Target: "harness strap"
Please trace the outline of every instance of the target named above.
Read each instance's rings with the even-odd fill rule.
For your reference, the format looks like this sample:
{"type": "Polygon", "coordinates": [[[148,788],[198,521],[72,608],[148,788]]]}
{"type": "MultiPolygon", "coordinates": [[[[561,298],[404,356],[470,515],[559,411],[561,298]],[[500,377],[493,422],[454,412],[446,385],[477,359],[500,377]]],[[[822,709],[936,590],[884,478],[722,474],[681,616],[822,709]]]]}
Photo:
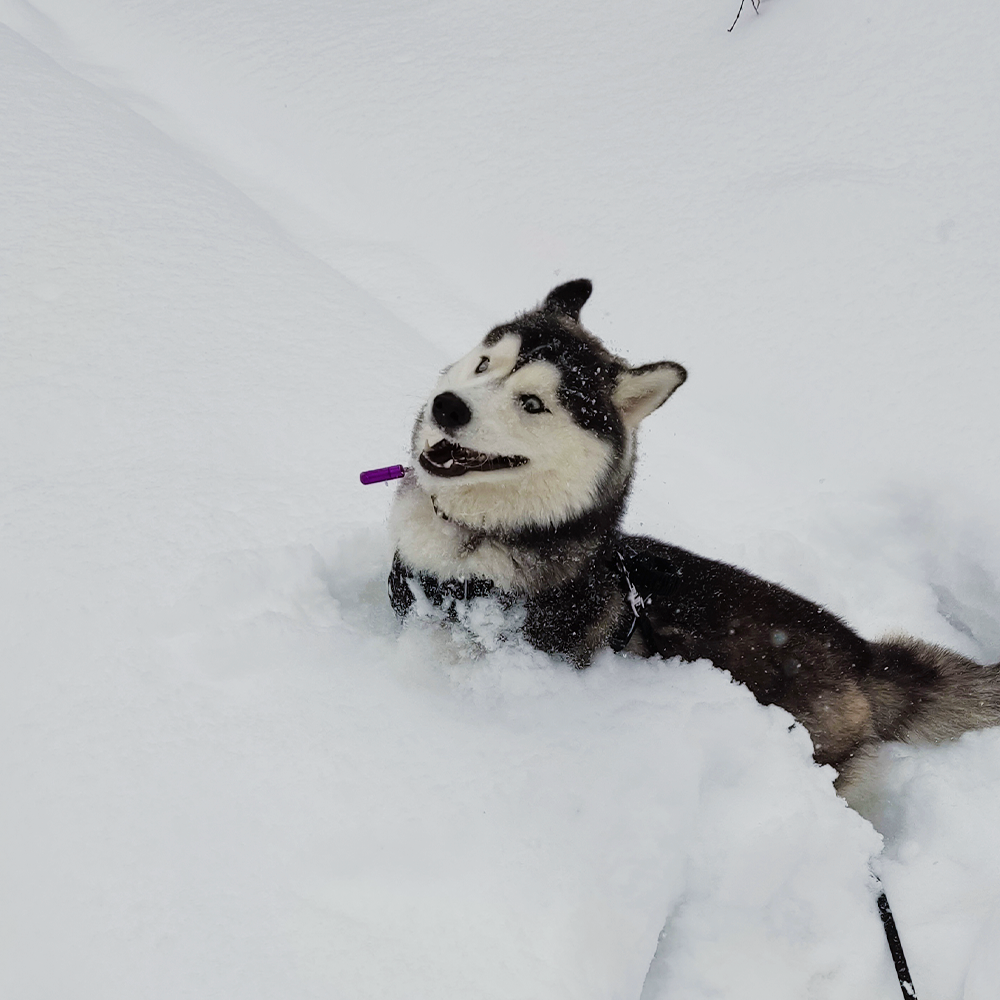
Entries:
{"type": "Polygon", "coordinates": [[[645,609],[651,601],[651,595],[643,597],[631,577],[624,554],[619,548],[616,553],[622,591],[626,601],[632,612],[633,617],[625,637],[611,647],[617,651],[621,651],[631,638],[637,626],[651,655],[658,654],[667,658],[670,654],[664,652],[645,609]]]}
{"type": "Polygon", "coordinates": [[[618,640],[618,649],[623,648],[631,638],[637,625],[644,616],[642,612],[646,602],[640,595],[630,577],[624,557],[619,549],[616,554],[626,600],[632,612],[633,617],[627,633],[624,638],[618,640]]]}

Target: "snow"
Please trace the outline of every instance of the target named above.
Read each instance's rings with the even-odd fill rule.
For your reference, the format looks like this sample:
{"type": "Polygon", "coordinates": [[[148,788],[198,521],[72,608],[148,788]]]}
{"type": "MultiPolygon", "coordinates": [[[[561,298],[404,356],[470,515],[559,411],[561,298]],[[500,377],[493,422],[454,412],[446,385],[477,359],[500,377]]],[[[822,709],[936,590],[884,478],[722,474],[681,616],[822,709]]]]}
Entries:
{"type": "Polygon", "coordinates": [[[388,486],[358,486],[359,471],[404,460],[412,417],[440,366],[570,276],[596,281],[583,319],[632,361],[680,360],[692,377],[646,428],[629,526],[741,565],[824,603],[869,636],[902,629],[992,663],[1000,657],[1000,537],[997,415],[1000,13],[994,4],[768,2],[727,32],[735,4],[412,3],[0,1],[0,506],[5,697],[0,702],[2,996],[122,997],[875,998],[898,995],[868,867],[886,887],[920,997],[985,1000],[995,994],[1000,923],[1000,731],[976,732],[942,748],[887,747],[861,818],[833,794],[830,772],[812,765],[807,735],[707,664],[640,662],[607,653],[583,674],[512,643],[473,661],[433,628],[398,630],[386,599],[388,486]]]}

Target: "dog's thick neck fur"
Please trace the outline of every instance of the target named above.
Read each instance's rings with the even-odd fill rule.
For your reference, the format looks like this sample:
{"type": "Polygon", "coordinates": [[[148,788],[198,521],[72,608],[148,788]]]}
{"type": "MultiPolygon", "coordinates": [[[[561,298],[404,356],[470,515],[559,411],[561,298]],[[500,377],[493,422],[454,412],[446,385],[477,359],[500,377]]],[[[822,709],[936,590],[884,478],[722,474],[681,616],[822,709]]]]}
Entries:
{"type": "Polygon", "coordinates": [[[435,497],[424,489],[410,471],[399,486],[390,525],[399,556],[406,565],[444,580],[486,579],[500,590],[521,594],[532,594],[559,586],[580,573],[580,567],[613,553],[619,524],[625,507],[632,470],[614,493],[605,492],[606,504],[553,527],[523,527],[510,530],[474,528],[448,516],[437,506],[435,497]]]}

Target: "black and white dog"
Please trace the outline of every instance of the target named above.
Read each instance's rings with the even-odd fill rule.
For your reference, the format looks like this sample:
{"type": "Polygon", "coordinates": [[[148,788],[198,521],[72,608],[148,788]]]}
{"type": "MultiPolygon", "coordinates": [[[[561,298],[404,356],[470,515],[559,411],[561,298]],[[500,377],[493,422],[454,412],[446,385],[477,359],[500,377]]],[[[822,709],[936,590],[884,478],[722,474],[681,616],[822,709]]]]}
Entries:
{"type": "Polygon", "coordinates": [[[855,768],[881,740],[940,740],[1000,722],[1000,665],[984,667],[953,652],[905,637],[869,643],[820,606],[741,570],[648,538],[624,535],[619,528],[632,478],[638,425],[685,382],[686,370],[669,360],[632,368],[579,324],[580,310],[591,294],[591,282],[579,279],[553,289],[540,307],[490,331],[473,351],[446,370],[417,420],[412,439],[413,469],[405,474],[394,501],[392,520],[396,552],[388,589],[398,615],[429,607],[455,622],[478,598],[489,598],[535,648],[564,656],[582,669],[603,646],[640,655],[708,659],[748,687],[760,702],[783,707],[810,730],[818,763],[831,763],[848,783],[855,768]]]}

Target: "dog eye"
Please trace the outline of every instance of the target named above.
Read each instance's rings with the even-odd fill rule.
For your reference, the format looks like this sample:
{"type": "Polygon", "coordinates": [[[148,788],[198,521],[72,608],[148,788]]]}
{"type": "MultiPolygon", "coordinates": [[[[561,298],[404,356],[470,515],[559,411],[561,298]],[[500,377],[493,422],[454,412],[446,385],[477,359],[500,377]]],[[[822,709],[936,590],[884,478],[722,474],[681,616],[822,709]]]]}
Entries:
{"type": "Polygon", "coordinates": [[[489,357],[483,356],[475,369],[475,374],[480,374],[486,371],[489,365],[489,357]]]}
{"type": "Polygon", "coordinates": [[[521,395],[520,400],[523,409],[530,414],[535,414],[545,412],[549,412],[540,398],[534,395],[521,395]]]}

